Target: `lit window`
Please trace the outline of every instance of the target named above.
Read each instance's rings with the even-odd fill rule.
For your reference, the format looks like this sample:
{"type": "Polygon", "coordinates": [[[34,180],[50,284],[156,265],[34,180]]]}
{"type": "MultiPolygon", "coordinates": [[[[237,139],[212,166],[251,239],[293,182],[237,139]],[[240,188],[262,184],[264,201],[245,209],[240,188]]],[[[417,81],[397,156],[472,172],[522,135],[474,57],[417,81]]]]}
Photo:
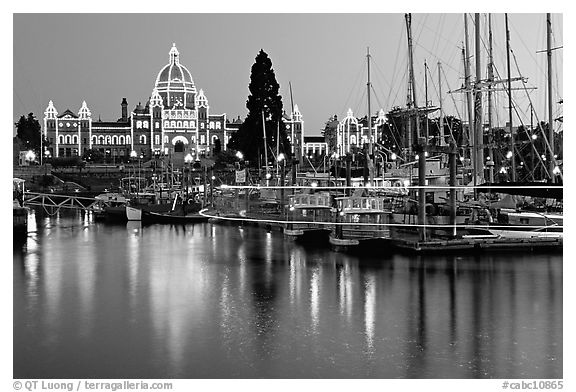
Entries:
{"type": "Polygon", "coordinates": [[[155,144],[158,144],[156,145],[160,144],[160,137],[159,135],[155,135],[155,144]]]}
{"type": "Polygon", "coordinates": [[[216,124],[216,129],[221,129],[221,124],[222,123],[218,122],[216,124]]]}
{"type": "Polygon", "coordinates": [[[140,144],[146,144],[146,137],[145,135],[141,135],[140,138],[140,144]]]}
{"type": "Polygon", "coordinates": [[[201,135],[200,138],[200,144],[205,144],[205,135],[201,135]]]}
{"type": "Polygon", "coordinates": [[[209,129],[214,129],[214,122],[211,121],[209,124],[209,129]]]}
{"type": "Polygon", "coordinates": [[[200,128],[203,129],[205,128],[205,123],[203,122],[201,123],[200,124],[200,128]]]}
{"type": "Polygon", "coordinates": [[[176,127],[176,121],[171,121],[170,124],[171,127],[174,128],[176,127]]]}
{"type": "Polygon", "coordinates": [[[143,128],[148,129],[149,125],[148,121],[143,121],[143,128]]]}
{"type": "Polygon", "coordinates": [[[136,128],[138,129],[142,128],[142,121],[137,121],[136,124],[136,128]]]}
{"type": "Polygon", "coordinates": [[[183,124],[184,128],[188,128],[189,126],[189,125],[188,121],[184,121],[183,124]]]}
{"type": "Polygon", "coordinates": [[[169,121],[165,121],[164,123],[164,127],[167,128],[169,127],[169,121]]]}
{"type": "Polygon", "coordinates": [[[160,123],[159,122],[155,122],[155,128],[160,128],[160,123]]]}

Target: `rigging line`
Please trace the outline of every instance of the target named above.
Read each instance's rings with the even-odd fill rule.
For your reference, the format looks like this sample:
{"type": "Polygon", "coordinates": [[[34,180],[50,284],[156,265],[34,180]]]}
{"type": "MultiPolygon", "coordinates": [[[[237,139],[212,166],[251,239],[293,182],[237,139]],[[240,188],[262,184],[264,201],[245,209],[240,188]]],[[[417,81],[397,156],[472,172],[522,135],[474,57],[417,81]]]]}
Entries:
{"type": "MultiPolygon", "coordinates": [[[[395,55],[396,60],[392,71],[392,75],[396,75],[396,69],[398,65],[398,63],[400,59],[400,49],[402,41],[401,39],[398,39],[398,44],[396,52],[396,57],[395,55]]],[[[390,95],[393,93],[391,92],[398,89],[393,89],[391,88],[388,95],[387,102],[390,102],[390,95]]],[[[398,94],[398,92],[395,93],[398,94]]],[[[406,55],[405,53],[404,56],[406,55]]]]}
{"type": "MultiPolygon", "coordinates": [[[[534,112],[537,122],[542,132],[542,136],[548,150],[548,153],[552,151],[549,141],[544,130],[542,130],[540,121],[536,112],[534,112]]],[[[513,51],[512,52],[513,57],[517,69],[519,74],[521,74],[516,57],[513,51]]],[[[531,105],[532,104],[530,96],[527,92],[526,87],[524,82],[523,85],[528,99],[531,105]]],[[[556,159],[552,155],[551,158],[555,166],[558,166],[556,159]]],[[[549,173],[546,167],[544,167],[549,178],[553,178],[551,173],[549,173]]],[[[562,172],[559,173],[561,179],[563,180],[562,172]]],[[[550,121],[553,125],[553,119],[550,119],[550,121]]],[[[545,166],[547,165],[542,164],[545,166]]]]}
{"type": "Polygon", "coordinates": [[[445,60],[439,57],[434,53],[430,51],[421,45],[417,43],[415,43],[415,45],[426,51],[428,53],[437,61],[441,61],[444,64],[449,68],[454,71],[458,72],[460,71],[449,64],[450,63],[445,62],[445,60]]]}
{"type": "Polygon", "coordinates": [[[356,87],[359,80],[363,73],[364,67],[363,61],[361,65],[361,67],[358,73],[354,82],[351,87],[348,97],[345,102],[343,107],[340,111],[340,113],[345,112],[347,106],[350,101],[353,92],[356,87]]]}
{"type": "Polygon", "coordinates": [[[371,91],[373,91],[375,98],[381,109],[385,108],[384,107],[380,101],[378,97],[377,93],[373,86],[374,85],[369,86],[371,87],[371,91]]]}
{"type": "MultiPolygon", "coordinates": [[[[392,101],[392,105],[390,106],[394,106],[394,103],[397,102],[398,98],[398,94],[400,93],[400,88],[394,90],[396,91],[396,92],[392,101]]],[[[407,78],[407,74],[408,70],[406,68],[401,79],[401,82],[404,82],[407,78]]],[[[400,106],[404,105],[404,101],[401,102],[401,103],[396,106],[400,106]]],[[[391,102],[390,101],[389,97],[387,102],[391,102]]],[[[405,98],[405,93],[404,96],[405,98]]]]}
{"type": "Polygon", "coordinates": [[[543,68],[539,65],[537,59],[531,50],[527,46],[522,38],[522,34],[515,29],[514,23],[511,22],[511,18],[509,18],[509,23],[512,28],[517,35],[520,41],[526,50],[526,51],[532,59],[541,73],[546,75],[546,73],[543,68]]]}
{"type": "MultiPolygon", "coordinates": [[[[375,62],[372,55],[372,60],[371,65],[373,65],[377,72],[378,71],[380,73],[384,80],[384,81],[388,88],[392,88],[391,84],[387,81],[385,75],[381,69],[378,65],[376,61],[375,62]]],[[[378,74],[379,73],[375,74],[378,75],[378,74]]]]}

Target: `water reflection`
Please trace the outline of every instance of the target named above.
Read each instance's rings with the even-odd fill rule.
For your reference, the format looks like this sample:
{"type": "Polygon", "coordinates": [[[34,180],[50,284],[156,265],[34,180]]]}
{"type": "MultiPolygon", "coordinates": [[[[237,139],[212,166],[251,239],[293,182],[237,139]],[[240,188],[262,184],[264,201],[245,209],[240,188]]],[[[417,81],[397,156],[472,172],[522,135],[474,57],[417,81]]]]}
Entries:
{"type": "Polygon", "coordinates": [[[21,378],[73,377],[132,378],[314,377],[445,378],[562,378],[562,256],[529,254],[485,255],[481,257],[360,257],[287,243],[279,233],[267,233],[257,228],[212,225],[176,226],[106,225],[87,220],[86,215],[62,214],[53,217],[35,216],[35,231],[24,246],[14,248],[14,377],[21,378]]]}

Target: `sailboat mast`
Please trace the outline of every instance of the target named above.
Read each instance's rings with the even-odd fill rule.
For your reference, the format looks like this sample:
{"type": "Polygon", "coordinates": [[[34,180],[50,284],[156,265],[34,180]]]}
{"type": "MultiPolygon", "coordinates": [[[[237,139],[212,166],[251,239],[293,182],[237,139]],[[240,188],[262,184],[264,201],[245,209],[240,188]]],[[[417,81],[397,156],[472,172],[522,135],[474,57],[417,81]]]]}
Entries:
{"type": "Polygon", "coordinates": [[[428,68],[426,60],[425,60],[424,64],[425,82],[425,116],[426,120],[425,127],[425,133],[426,143],[428,143],[429,137],[428,113],[427,109],[428,107],[428,83],[427,74],[428,68]]]}
{"type": "Polygon", "coordinates": [[[438,73],[439,95],[439,107],[440,111],[439,122],[439,139],[440,137],[439,144],[440,146],[444,146],[446,144],[445,141],[444,137],[443,112],[442,89],[441,76],[441,63],[439,62],[437,63],[438,69],[438,73]]]}
{"type": "Polygon", "coordinates": [[[552,179],[553,179],[553,172],[555,167],[554,148],[553,116],[552,97],[553,99],[552,90],[552,59],[551,36],[552,32],[551,27],[551,17],[550,13],[547,13],[547,57],[548,79],[548,139],[550,147],[549,156],[548,163],[549,161],[549,172],[552,179]]]}
{"type": "Polygon", "coordinates": [[[489,182],[492,183],[494,182],[494,174],[493,139],[492,109],[492,84],[494,80],[493,67],[493,54],[492,37],[492,33],[491,14],[488,14],[489,43],[489,50],[488,73],[488,117],[489,139],[488,155],[490,159],[489,174],[489,182]]]}
{"type": "Polygon", "coordinates": [[[407,104],[408,108],[407,115],[407,135],[408,153],[410,160],[412,157],[413,134],[412,127],[412,114],[415,113],[416,138],[420,137],[419,120],[417,101],[413,61],[413,47],[411,27],[411,14],[405,14],[407,33],[409,62],[408,67],[409,74],[408,85],[408,100],[407,104]],[[410,110],[413,106],[414,110],[410,110]]]}
{"type": "Polygon", "coordinates": [[[264,110],[262,110],[263,131],[264,147],[265,162],[264,163],[265,166],[266,180],[268,180],[268,176],[269,172],[268,171],[268,165],[267,146],[266,134],[265,123],[265,117],[264,110]]]}
{"type": "MultiPolygon", "coordinates": [[[[466,132],[463,132],[463,145],[472,147],[474,143],[474,138],[470,138],[470,135],[472,127],[473,117],[472,102],[472,98],[470,78],[470,71],[468,35],[468,20],[467,14],[464,14],[465,40],[465,44],[463,50],[462,48],[463,55],[465,74],[465,86],[467,103],[468,119],[468,128],[466,132]]],[[[464,154],[465,156],[468,154],[464,154]]]]}
{"type": "Polygon", "coordinates": [[[373,142],[372,140],[373,136],[372,129],[371,106],[371,96],[370,92],[371,88],[370,73],[370,57],[369,46],[367,49],[367,74],[368,72],[367,81],[367,99],[368,111],[367,115],[368,123],[368,153],[366,157],[368,164],[369,176],[369,180],[371,185],[373,184],[374,178],[373,166],[371,161],[373,154],[373,142]]]}
{"type": "Polygon", "coordinates": [[[511,164],[511,181],[515,183],[516,179],[515,149],[514,146],[515,143],[512,126],[512,96],[511,81],[510,58],[510,34],[508,24],[508,16],[506,12],[505,15],[506,39],[507,60],[508,92],[509,129],[510,137],[511,164]]]}
{"type": "MultiPolygon", "coordinates": [[[[484,178],[483,171],[483,133],[482,110],[482,94],[480,86],[481,76],[481,55],[480,32],[480,14],[475,12],[475,48],[476,78],[475,99],[475,131],[474,150],[476,175],[482,183],[484,178]]],[[[475,181],[475,186],[476,185],[476,178],[475,181]]]]}

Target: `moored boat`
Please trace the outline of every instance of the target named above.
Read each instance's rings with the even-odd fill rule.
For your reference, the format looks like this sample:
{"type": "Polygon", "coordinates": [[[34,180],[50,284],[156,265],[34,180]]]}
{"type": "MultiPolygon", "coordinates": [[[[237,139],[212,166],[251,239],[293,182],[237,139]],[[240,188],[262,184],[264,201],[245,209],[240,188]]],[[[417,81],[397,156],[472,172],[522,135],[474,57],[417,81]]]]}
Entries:
{"type": "Polygon", "coordinates": [[[332,247],[336,250],[349,250],[361,248],[364,250],[370,249],[374,246],[380,247],[385,246],[390,237],[390,224],[392,221],[390,208],[384,197],[372,196],[353,196],[347,197],[336,198],[337,207],[336,210],[336,223],[329,237],[329,241],[332,247]]]}
{"type": "Polygon", "coordinates": [[[285,237],[293,240],[305,242],[314,241],[323,241],[327,239],[331,231],[331,216],[330,212],[331,204],[331,197],[329,192],[319,192],[317,193],[304,193],[291,196],[288,217],[288,222],[283,232],[285,237]]]}

